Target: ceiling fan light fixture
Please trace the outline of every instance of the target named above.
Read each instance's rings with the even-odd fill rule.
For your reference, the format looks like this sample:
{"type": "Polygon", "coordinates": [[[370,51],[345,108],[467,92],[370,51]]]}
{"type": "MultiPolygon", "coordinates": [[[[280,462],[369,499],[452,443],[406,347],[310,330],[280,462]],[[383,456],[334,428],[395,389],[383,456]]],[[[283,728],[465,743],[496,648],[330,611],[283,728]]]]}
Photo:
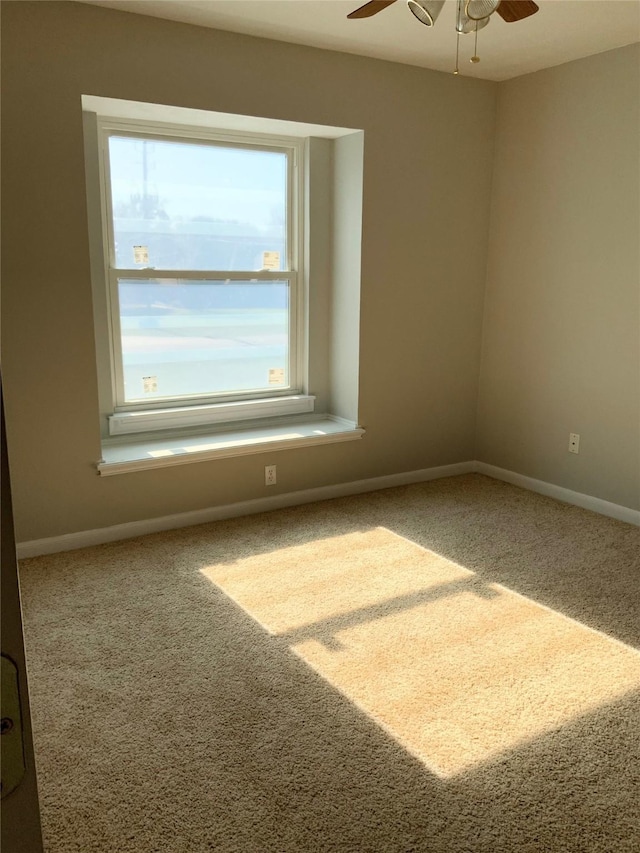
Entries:
{"type": "Polygon", "coordinates": [[[501,0],[466,0],[464,9],[464,13],[471,21],[479,21],[488,17],[495,12],[500,4],[501,0]]]}
{"type": "Polygon", "coordinates": [[[488,25],[490,21],[490,17],[485,17],[478,20],[473,20],[466,15],[465,10],[465,0],[458,0],[458,5],[456,23],[456,30],[460,33],[469,33],[476,32],[488,25]]]}
{"type": "Polygon", "coordinates": [[[433,26],[443,7],[445,0],[408,0],[408,6],[412,13],[420,22],[429,27],[433,26]]]}

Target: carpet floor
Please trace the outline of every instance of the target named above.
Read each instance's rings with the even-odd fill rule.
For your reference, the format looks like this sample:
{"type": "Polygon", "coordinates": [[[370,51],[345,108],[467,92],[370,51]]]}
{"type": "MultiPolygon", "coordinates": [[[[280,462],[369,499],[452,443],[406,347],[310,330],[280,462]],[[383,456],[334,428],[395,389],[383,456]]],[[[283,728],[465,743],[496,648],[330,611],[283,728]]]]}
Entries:
{"type": "Polygon", "coordinates": [[[188,528],[20,562],[20,576],[45,848],[50,853],[333,853],[639,853],[640,842],[640,529],[479,475],[467,475],[188,528]]]}

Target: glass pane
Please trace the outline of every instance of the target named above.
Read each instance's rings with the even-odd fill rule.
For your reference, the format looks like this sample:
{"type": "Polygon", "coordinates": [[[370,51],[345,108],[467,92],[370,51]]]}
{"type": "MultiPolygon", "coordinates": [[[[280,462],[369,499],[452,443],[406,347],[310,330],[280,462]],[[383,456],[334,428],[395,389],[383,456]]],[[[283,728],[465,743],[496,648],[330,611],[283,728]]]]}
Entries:
{"type": "Polygon", "coordinates": [[[286,389],[289,385],[289,285],[287,281],[252,282],[192,281],[153,281],[119,280],[120,320],[123,361],[125,402],[256,391],[286,389]]]}
{"type": "Polygon", "coordinates": [[[111,136],[109,140],[109,150],[116,267],[199,270],[231,270],[286,269],[287,153],[202,144],[111,136]]]}

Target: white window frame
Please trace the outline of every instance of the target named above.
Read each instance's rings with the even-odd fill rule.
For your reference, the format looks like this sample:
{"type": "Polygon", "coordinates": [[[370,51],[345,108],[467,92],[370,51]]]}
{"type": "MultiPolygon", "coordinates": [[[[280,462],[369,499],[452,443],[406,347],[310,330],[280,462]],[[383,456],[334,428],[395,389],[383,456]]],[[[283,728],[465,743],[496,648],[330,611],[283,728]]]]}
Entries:
{"type": "Polygon", "coordinates": [[[113,407],[108,419],[110,435],[153,431],[311,413],[314,408],[314,397],[308,394],[307,383],[304,266],[304,184],[305,142],[304,138],[229,131],[161,122],[111,118],[98,116],[97,121],[102,247],[106,296],[111,384],[113,407]],[[109,165],[109,140],[111,136],[165,140],[278,152],[287,154],[287,247],[286,270],[265,271],[123,269],[116,267],[109,165]],[[287,281],[289,286],[289,386],[271,391],[225,393],[125,402],[118,290],[118,279],[212,281],[287,281]]]}

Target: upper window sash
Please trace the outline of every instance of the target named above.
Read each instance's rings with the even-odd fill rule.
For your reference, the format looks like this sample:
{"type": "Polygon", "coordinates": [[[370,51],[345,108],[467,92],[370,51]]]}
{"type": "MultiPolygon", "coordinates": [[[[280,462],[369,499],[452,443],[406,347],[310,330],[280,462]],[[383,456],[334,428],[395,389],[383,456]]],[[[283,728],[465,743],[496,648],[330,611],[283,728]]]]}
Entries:
{"type": "MultiPolygon", "coordinates": [[[[116,236],[114,232],[114,211],[112,188],[112,166],[110,154],[110,139],[118,139],[145,142],[173,143],[186,146],[201,146],[205,149],[222,149],[231,155],[234,150],[254,152],[258,155],[274,154],[286,158],[286,177],[283,236],[286,250],[280,252],[278,268],[280,272],[297,271],[301,262],[299,244],[301,232],[301,188],[298,172],[302,157],[303,141],[286,137],[273,137],[260,134],[231,134],[199,128],[188,128],[163,124],[146,125],[139,122],[98,118],[98,133],[101,152],[100,163],[102,192],[104,255],[107,268],[124,271],[145,269],[144,259],[139,265],[133,264],[133,255],[128,263],[118,263],[116,256],[116,236]]],[[[231,269],[231,264],[211,265],[203,269],[183,268],[180,272],[204,272],[208,274],[222,272],[259,273],[262,265],[256,263],[231,269]]],[[[147,182],[153,196],[154,182],[149,161],[153,155],[146,155],[144,146],[140,151],[142,180],[147,182]]],[[[163,271],[150,257],[147,265],[155,276],[164,272],[176,275],[177,271],[173,266],[163,271]]],[[[211,224],[203,221],[203,230],[211,230],[211,224]]]]}

